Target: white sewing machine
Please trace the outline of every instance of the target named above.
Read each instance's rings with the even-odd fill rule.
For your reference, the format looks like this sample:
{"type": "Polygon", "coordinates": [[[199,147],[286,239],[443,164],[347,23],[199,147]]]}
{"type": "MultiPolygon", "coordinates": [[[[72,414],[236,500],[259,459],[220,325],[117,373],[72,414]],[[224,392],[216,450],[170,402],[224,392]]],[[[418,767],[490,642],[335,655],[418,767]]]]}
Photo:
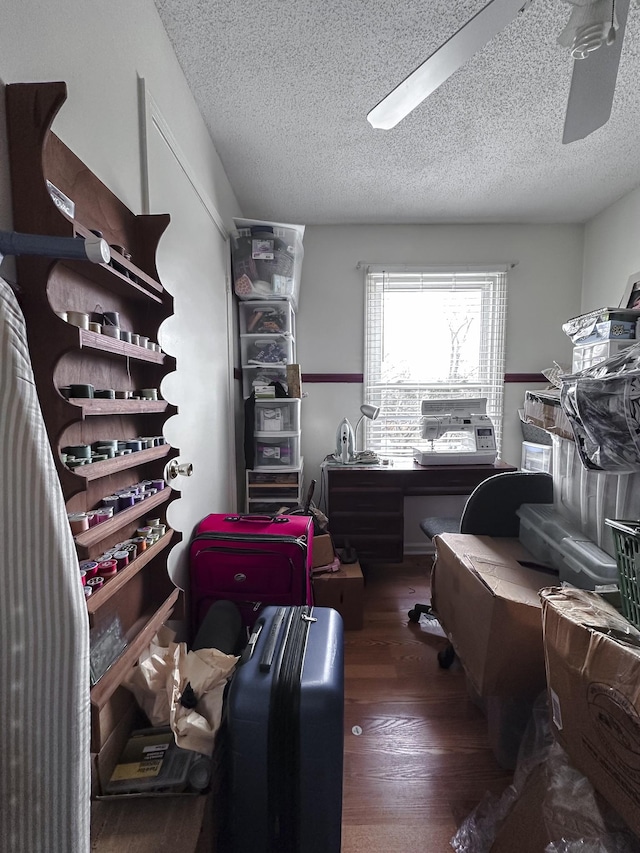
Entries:
{"type": "Polygon", "coordinates": [[[422,437],[424,441],[414,448],[414,461],[423,466],[436,465],[493,464],[497,456],[494,427],[491,420],[486,414],[486,398],[437,400],[423,400],[421,409],[422,419],[422,437]]]}

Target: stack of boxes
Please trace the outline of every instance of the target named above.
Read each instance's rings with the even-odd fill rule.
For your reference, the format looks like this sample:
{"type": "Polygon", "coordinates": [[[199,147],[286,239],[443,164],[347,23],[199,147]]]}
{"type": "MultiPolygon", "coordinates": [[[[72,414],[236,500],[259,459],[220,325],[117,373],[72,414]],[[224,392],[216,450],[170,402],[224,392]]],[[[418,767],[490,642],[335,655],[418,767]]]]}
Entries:
{"type": "Polygon", "coordinates": [[[297,308],[303,252],[302,241],[305,227],[240,219],[235,219],[237,230],[232,237],[232,266],[235,292],[239,299],[240,350],[244,399],[255,396],[253,423],[249,426],[253,433],[253,465],[246,473],[246,511],[274,513],[284,507],[292,507],[302,503],[303,463],[300,446],[301,430],[301,396],[299,367],[296,363],[295,314],[297,308]],[[283,388],[289,396],[280,396],[283,388]]]}

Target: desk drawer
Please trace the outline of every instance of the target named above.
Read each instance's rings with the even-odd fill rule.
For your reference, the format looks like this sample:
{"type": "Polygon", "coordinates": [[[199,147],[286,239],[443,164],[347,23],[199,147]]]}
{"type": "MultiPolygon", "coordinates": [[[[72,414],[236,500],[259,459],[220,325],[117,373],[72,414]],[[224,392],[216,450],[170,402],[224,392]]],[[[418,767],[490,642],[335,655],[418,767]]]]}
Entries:
{"type": "Polygon", "coordinates": [[[394,536],[402,540],[404,528],[404,520],[401,514],[372,513],[362,514],[358,505],[358,512],[344,512],[330,513],[330,529],[332,534],[341,534],[347,536],[354,534],[367,535],[381,534],[394,536]]]}
{"type": "Polygon", "coordinates": [[[337,487],[330,490],[329,499],[329,512],[332,518],[336,512],[350,511],[359,513],[378,512],[403,515],[403,495],[402,490],[393,488],[349,487],[337,487]]]}
{"type": "Polygon", "coordinates": [[[403,558],[403,541],[401,536],[374,534],[357,534],[348,533],[333,535],[334,543],[338,549],[344,546],[347,539],[350,546],[355,548],[360,561],[364,563],[371,561],[402,562],[403,558]]]}

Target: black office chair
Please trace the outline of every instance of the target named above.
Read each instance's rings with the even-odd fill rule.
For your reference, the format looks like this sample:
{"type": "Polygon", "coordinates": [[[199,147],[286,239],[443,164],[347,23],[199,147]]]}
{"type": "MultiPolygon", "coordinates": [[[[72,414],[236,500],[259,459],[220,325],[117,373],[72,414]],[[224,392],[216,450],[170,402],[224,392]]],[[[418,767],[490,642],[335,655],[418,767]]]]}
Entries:
{"type": "MultiPolygon", "coordinates": [[[[523,503],[553,503],[553,480],[550,474],[533,472],[503,472],[492,476],[480,483],[468,497],[460,519],[448,517],[427,517],[420,522],[421,529],[431,539],[442,533],[458,533],[499,537],[519,537],[519,519],[516,512],[523,503]]],[[[411,622],[418,622],[421,614],[433,615],[430,605],[418,604],[407,614],[411,622]]],[[[456,654],[450,645],[438,654],[438,661],[443,668],[449,668],[456,654]]]]}

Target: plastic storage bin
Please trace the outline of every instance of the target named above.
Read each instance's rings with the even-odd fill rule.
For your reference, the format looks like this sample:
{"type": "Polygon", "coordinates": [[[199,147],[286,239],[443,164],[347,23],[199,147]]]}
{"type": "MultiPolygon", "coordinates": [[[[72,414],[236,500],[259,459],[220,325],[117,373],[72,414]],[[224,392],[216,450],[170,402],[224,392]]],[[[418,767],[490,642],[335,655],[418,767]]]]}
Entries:
{"type": "Polygon", "coordinates": [[[640,521],[607,519],[607,524],[611,527],[615,544],[616,557],[623,614],[636,628],[640,629],[640,521]]]}
{"type": "Polygon", "coordinates": [[[611,556],[616,556],[614,540],[606,520],[613,518],[640,518],[640,473],[617,474],[608,472],[590,470],[583,467],[574,442],[553,436],[552,470],[554,499],[556,510],[577,525],[586,537],[611,556]]]}
{"type": "Polygon", "coordinates": [[[246,334],[241,336],[241,358],[243,367],[254,365],[262,366],[294,364],[294,343],[292,337],[285,335],[271,335],[267,336],[261,335],[246,334]]]}
{"type": "Polygon", "coordinates": [[[296,309],[298,301],[303,253],[302,239],[304,232],[304,226],[235,219],[237,229],[231,236],[232,268],[235,294],[242,300],[279,298],[289,300],[296,309]]]}
{"type": "Polygon", "coordinates": [[[277,398],[273,400],[255,400],[255,418],[254,433],[263,433],[300,432],[300,399],[294,398],[277,398]]]}
{"type": "Polygon", "coordinates": [[[560,580],[571,584],[582,589],[594,590],[597,586],[617,584],[618,580],[618,573],[616,560],[590,541],[565,538],[560,543],[560,561],[559,572],[560,580]]]}
{"type": "Polygon", "coordinates": [[[258,334],[267,335],[284,333],[294,335],[295,316],[292,305],[287,301],[270,300],[272,301],[242,302],[239,307],[240,334],[258,334]]]}
{"type": "Polygon", "coordinates": [[[602,342],[598,342],[590,344],[578,345],[574,347],[572,361],[572,373],[575,373],[599,363],[614,355],[616,355],[622,350],[637,343],[636,339],[628,340],[619,340],[615,339],[602,342]]]}
{"type": "Polygon", "coordinates": [[[298,468],[300,464],[300,434],[288,434],[273,436],[262,433],[254,437],[255,445],[254,470],[281,468],[298,468]]]}
{"type": "Polygon", "coordinates": [[[242,370],[243,378],[243,395],[245,399],[250,396],[256,385],[268,385],[274,382],[279,382],[286,386],[287,380],[286,366],[281,365],[267,368],[259,365],[252,365],[250,366],[244,366],[242,370]]]}
{"type": "Polygon", "coordinates": [[[552,474],[552,447],[523,440],[522,444],[521,467],[522,471],[540,472],[552,474]]]}
{"type": "Polygon", "coordinates": [[[560,571],[562,564],[561,542],[568,537],[575,539],[586,539],[579,529],[556,511],[553,504],[522,504],[517,511],[520,522],[519,538],[524,547],[541,563],[560,571]]]}

